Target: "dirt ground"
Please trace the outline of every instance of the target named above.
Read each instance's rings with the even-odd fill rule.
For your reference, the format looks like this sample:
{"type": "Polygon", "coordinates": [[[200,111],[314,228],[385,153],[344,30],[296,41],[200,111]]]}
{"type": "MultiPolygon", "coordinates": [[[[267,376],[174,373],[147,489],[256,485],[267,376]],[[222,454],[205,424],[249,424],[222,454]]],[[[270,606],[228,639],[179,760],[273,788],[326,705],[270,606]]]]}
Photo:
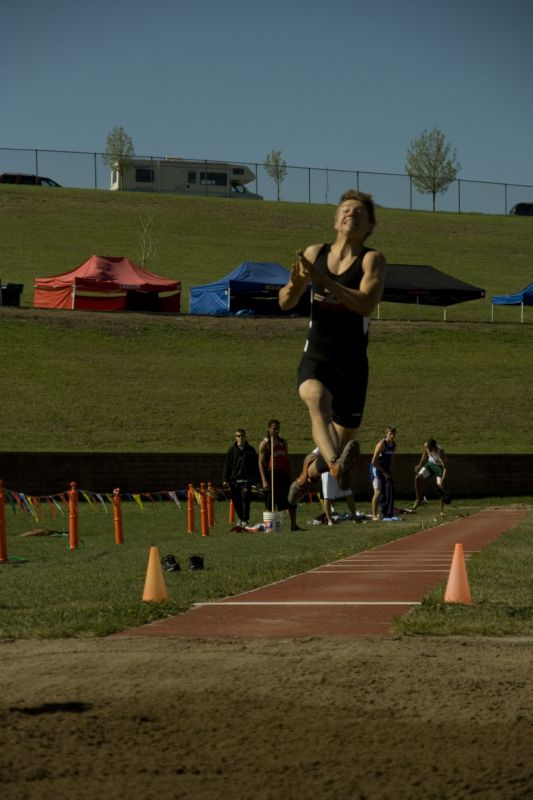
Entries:
{"type": "Polygon", "coordinates": [[[112,637],[100,639],[0,642],[1,699],[0,704],[0,781],[3,800],[31,798],[135,798],[254,799],[330,798],[412,800],[438,798],[474,798],[505,800],[533,797],[533,693],[530,686],[533,640],[370,638],[322,638],[226,641],[112,637]]]}

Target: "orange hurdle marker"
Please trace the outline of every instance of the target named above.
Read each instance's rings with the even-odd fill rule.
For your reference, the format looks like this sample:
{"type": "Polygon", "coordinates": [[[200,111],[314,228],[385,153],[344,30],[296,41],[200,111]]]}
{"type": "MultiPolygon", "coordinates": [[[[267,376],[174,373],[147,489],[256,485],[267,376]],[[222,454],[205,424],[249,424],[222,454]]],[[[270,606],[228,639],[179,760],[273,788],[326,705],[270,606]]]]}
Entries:
{"type": "Polygon", "coordinates": [[[456,543],[447,585],[444,598],[444,603],[449,603],[472,604],[472,598],[468,581],[463,546],[461,543],[456,543]]]}
{"type": "Polygon", "coordinates": [[[71,488],[68,493],[69,499],[69,548],[72,550],[78,548],[78,495],[76,482],[71,482],[71,488]]]}
{"type": "Polygon", "coordinates": [[[208,536],[209,534],[208,518],[207,507],[207,499],[205,482],[200,483],[200,506],[201,528],[201,533],[202,537],[208,536]]]}
{"type": "Polygon", "coordinates": [[[187,531],[189,534],[194,532],[195,526],[195,521],[194,504],[195,500],[194,489],[192,483],[188,483],[187,500],[187,513],[188,529],[187,531]]]}
{"type": "Polygon", "coordinates": [[[149,557],[142,599],[145,602],[164,602],[168,600],[168,593],[167,591],[157,546],[151,546],[149,553],[149,557]]]}
{"type": "Polygon", "coordinates": [[[230,499],[229,508],[229,522],[232,523],[235,521],[235,509],[234,505],[233,500],[230,499]]]}
{"type": "Polygon", "coordinates": [[[8,561],[7,544],[6,531],[5,508],[6,499],[3,487],[3,480],[0,480],[0,562],[8,561]]]}
{"type": "Polygon", "coordinates": [[[123,533],[123,527],[122,516],[121,501],[120,488],[115,488],[113,494],[114,516],[115,544],[123,544],[124,540],[123,533]]]}
{"type": "Polygon", "coordinates": [[[207,485],[207,505],[208,527],[210,528],[214,526],[215,522],[214,492],[212,483],[209,481],[207,485]]]}

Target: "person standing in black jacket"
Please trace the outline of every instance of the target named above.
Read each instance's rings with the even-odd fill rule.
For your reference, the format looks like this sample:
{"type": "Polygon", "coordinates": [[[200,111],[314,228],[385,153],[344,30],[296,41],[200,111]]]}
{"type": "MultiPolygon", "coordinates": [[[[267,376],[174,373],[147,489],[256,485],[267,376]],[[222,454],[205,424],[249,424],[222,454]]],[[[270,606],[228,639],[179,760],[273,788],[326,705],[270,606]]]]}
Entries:
{"type": "Polygon", "coordinates": [[[235,436],[235,442],[226,453],[223,476],[223,486],[229,487],[231,496],[240,525],[244,526],[248,525],[250,513],[250,507],[252,488],[253,484],[259,481],[258,457],[254,447],[249,444],[246,438],[246,433],[244,429],[237,429],[235,436]]]}

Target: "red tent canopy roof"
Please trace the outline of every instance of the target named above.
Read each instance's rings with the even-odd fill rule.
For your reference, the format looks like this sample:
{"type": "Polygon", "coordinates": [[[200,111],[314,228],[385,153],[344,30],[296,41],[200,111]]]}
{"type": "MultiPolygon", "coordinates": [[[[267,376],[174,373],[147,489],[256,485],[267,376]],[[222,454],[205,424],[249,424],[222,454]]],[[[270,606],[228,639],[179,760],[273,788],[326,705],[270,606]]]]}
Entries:
{"type": "Polygon", "coordinates": [[[146,270],[124,257],[114,257],[93,255],[85,262],[73,270],[53,276],[35,279],[35,287],[50,288],[64,288],[68,286],[95,291],[123,291],[132,290],[144,292],[155,292],[176,290],[181,288],[181,282],[168,280],[146,270]]]}

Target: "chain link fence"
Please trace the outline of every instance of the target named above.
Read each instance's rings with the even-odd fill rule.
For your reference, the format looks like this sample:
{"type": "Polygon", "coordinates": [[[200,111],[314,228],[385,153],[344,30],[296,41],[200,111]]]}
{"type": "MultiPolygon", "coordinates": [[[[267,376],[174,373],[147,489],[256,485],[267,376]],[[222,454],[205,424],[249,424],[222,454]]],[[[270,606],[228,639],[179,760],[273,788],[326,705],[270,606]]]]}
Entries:
{"type": "MultiPolygon", "coordinates": [[[[280,199],[284,201],[314,204],[337,204],[340,196],[348,187],[371,193],[379,206],[413,210],[432,210],[432,196],[418,192],[411,178],[405,174],[295,166],[287,166],[285,175],[280,184],[280,199]]],[[[104,160],[104,153],[42,149],[2,148],[0,150],[0,173],[24,173],[50,177],[64,187],[109,190],[111,183],[110,171],[104,160]]],[[[517,202],[533,202],[533,186],[499,182],[456,179],[445,192],[437,195],[437,210],[464,213],[507,214],[517,202]]],[[[253,171],[256,179],[247,186],[250,191],[263,196],[265,200],[275,201],[277,197],[276,183],[268,174],[262,162],[230,162],[235,165],[247,167],[253,171]]],[[[137,156],[133,158],[157,161],[164,158],[160,156],[137,156]]],[[[182,159],[186,161],[205,162],[206,166],[212,161],[203,159],[182,159]]],[[[206,184],[205,194],[214,193],[206,184]]]]}

